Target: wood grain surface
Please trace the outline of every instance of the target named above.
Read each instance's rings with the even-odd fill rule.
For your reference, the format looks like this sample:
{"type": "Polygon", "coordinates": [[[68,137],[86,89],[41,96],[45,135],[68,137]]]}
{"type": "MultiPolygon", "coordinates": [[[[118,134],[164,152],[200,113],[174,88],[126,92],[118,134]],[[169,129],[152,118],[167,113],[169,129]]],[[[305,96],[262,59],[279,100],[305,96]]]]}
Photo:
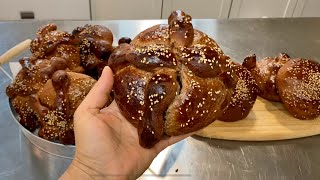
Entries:
{"type": "Polygon", "coordinates": [[[300,120],[293,117],[289,113],[281,103],[273,102],[268,101],[262,98],[258,97],[253,108],[249,114],[245,119],[235,122],[228,122],[216,121],[207,127],[197,133],[197,135],[204,137],[220,139],[232,140],[249,141],[259,141],[280,140],[297,138],[310,136],[320,134],[320,116],[316,119],[312,120],[300,120]]]}

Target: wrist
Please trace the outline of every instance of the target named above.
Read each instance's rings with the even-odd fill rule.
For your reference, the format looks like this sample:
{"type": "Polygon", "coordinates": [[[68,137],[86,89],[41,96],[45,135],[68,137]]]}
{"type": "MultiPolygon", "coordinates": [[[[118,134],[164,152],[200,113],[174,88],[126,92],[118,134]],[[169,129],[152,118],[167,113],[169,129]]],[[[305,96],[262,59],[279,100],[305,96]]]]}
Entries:
{"type": "Polygon", "coordinates": [[[104,171],[103,173],[98,171],[90,166],[87,165],[82,163],[76,159],[74,159],[62,176],[58,179],[61,180],[74,180],[72,179],[79,180],[99,180],[114,179],[119,180],[134,179],[129,177],[128,176],[116,174],[108,174],[106,169],[105,173],[104,171]]]}
{"type": "Polygon", "coordinates": [[[72,162],[64,173],[59,179],[60,180],[70,180],[74,179],[78,180],[89,180],[96,179],[94,180],[105,179],[110,179],[103,174],[99,172],[98,172],[90,167],[77,161],[78,160],[73,160],[72,162]]]}

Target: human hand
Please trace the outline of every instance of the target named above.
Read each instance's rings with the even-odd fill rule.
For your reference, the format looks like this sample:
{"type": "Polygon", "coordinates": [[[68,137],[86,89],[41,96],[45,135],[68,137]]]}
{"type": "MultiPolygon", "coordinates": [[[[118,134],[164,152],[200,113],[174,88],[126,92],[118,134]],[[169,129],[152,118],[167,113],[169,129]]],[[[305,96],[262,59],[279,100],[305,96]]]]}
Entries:
{"type": "Polygon", "coordinates": [[[83,101],[74,114],[74,126],[76,146],[76,151],[74,159],[69,167],[60,179],[137,179],[149,167],[153,160],[163,149],[191,135],[189,134],[181,136],[169,137],[159,142],[152,149],[145,149],[139,145],[139,139],[137,129],[123,117],[117,105],[114,100],[108,107],[105,107],[113,85],[113,75],[110,67],[105,67],[100,78],[83,101]]]}

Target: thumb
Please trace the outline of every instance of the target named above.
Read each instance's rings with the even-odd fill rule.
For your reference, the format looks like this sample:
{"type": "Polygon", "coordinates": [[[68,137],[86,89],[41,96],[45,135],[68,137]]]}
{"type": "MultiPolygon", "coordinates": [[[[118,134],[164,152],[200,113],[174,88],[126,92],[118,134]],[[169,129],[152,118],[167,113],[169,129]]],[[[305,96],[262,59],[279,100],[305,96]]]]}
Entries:
{"type": "Polygon", "coordinates": [[[87,109],[93,110],[99,112],[106,104],[109,100],[110,96],[109,95],[112,89],[113,85],[113,75],[112,71],[109,66],[106,66],[103,70],[101,77],[99,79],[87,95],[78,108],[85,109],[89,110],[87,109]]]}

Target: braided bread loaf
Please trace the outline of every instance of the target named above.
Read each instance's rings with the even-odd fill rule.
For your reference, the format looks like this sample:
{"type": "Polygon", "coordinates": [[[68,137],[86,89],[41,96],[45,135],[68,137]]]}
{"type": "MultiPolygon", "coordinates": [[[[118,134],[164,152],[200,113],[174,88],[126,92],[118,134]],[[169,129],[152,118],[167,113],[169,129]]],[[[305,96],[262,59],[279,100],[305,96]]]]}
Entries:
{"type": "Polygon", "coordinates": [[[30,101],[30,97],[38,92],[49,79],[51,78],[55,71],[60,70],[64,70],[67,68],[67,64],[65,60],[57,57],[52,57],[50,60],[46,59],[38,59],[34,57],[26,57],[19,60],[20,65],[21,64],[22,68],[17,75],[12,84],[9,85],[6,89],[6,93],[8,97],[12,100],[12,104],[16,111],[20,117],[20,123],[29,130],[33,131],[37,128],[38,124],[38,116],[34,110],[31,106],[30,101]]]}
{"type": "Polygon", "coordinates": [[[181,11],[174,11],[168,19],[168,25],[157,25],[145,30],[136,36],[130,44],[120,44],[111,55],[109,59],[109,65],[114,73],[115,80],[114,87],[115,99],[124,116],[137,128],[140,139],[140,143],[143,147],[150,148],[163,138],[164,135],[174,136],[188,133],[196,131],[208,125],[220,117],[225,111],[238,112],[233,118],[232,121],[245,117],[251,109],[257,96],[256,85],[248,70],[230,61],[229,57],[225,55],[215,41],[202,32],[193,28],[190,16],[181,11]],[[232,99],[244,99],[250,103],[239,103],[233,106],[230,105],[232,99]],[[237,83],[238,79],[243,79],[244,83],[241,84],[237,83]],[[237,115],[244,113],[237,119],[237,115]]]}
{"type": "Polygon", "coordinates": [[[243,66],[247,68],[251,73],[257,83],[259,91],[259,96],[260,96],[270,101],[276,101],[281,102],[281,100],[279,96],[278,89],[276,83],[276,76],[279,70],[284,64],[290,60],[290,56],[285,53],[281,53],[276,57],[266,57],[259,61],[256,61],[256,55],[250,55],[245,58],[243,64],[243,66]]]}
{"type": "Polygon", "coordinates": [[[320,64],[317,62],[312,60],[299,58],[292,59],[285,53],[281,53],[276,57],[267,57],[257,62],[255,54],[247,56],[244,60],[243,66],[247,68],[252,74],[257,83],[259,91],[258,95],[270,101],[277,101],[283,103],[289,113],[296,118],[304,120],[307,119],[316,119],[320,114],[320,64]]]}
{"type": "Polygon", "coordinates": [[[28,58],[22,58],[20,61],[22,68],[17,75],[13,83],[7,87],[6,92],[12,101],[12,105],[20,117],[20,123],[26,128],[32,132],[37,128],[40,127],[38,134],[43,138],[52,141],[59,141],[64,144],[74,144],[73,121],[73,116],[74,112],[96,81],[92,78],[83,74],[71,72],[67,72],[67,65],[66,60],[56,57],[52,57],[50,60],[46,59],[37,59],[33,57],[28,58]]]}
{"type": "Polygon", "coordinates": [[[286,108],[294,117],[304,120],[305,119],[312,119],[317,118],[320,114],[320,65],[318,62],[308,59],[296,58],[289,61],[282,66],[276,76],[276,81],[279,92],[280,97],[286,108]]]}
{"type": "MultiPolygon", "coordinates": [[[[98,70],[106,65],[107,60],[113,49],[112,44],[113,36],[110,30],[106,27],[94,25],[87,25],[83,27],[79,27],[71,34],[65,31],[57,30],[57,26],[53,24],[49,24],[40,28],[37,33],[37,37],[31,42],[30,49],[33,56],[20,59],[20,63],[22,67],[12,84],[7,87],[6,92],[10,98],[13,106],[20,117],[20,123],[26,128],[32,132],[39,128],[38,135],[43,138],[52,141],[59,141],[64,144],[74,144],[73,121],[73,116],[74,112],[96,81],[91,77],[80,73],[85,73],[90,74],[91,70],[98,70]]],[[[94,74],[95,79],[101,74],[99,72],[94,74]]]]}
{"type": "Polygon", "coordinates": [[[74,43],[75,37],[67,32],[59,30],[57,30],[57,26],[54,24],[48,24],[38,29],[37,36],[31,43],[30,46],[30,50],[35,57],[39,59],[49,59],[52,57],[59,57],[65,59],[67,62],[68,67],[71,71],[80,73],[84,72],[84,68],[80,66],[80,61],[79,48],[74,43]]]}
{"type": "Polygon", "coordinates": [[[56,24],[48,24],[38,29],[37,36],[31,43],[30,49],[33,54],[36,58],[46,59],[50,59],[52,57],[59,57],[65,59],[67,62],[68,67],[72,72],[85,73],[97,79],[101,74],[103,68],[107,63],[109,56],[113,50],[112,44],[113,42],[113,35],[111,31],[106,27],[98,25],[86,25],[83,27],[78,27],[73,30],[72,34],[65,31],[58,30],[56,24]]]}
{"type": "Polygon", "coordinates": [[[82,67],[86,70],[86,74],[97,79],[99,78],[102,72],[103,68],[107,65],[107,61],[109,57],[113,50],[113,45],[112,47],[113,39],[113,35],[111,31],[106,27],[99,25],[88,25],[88,24],[83,27],[78,27],[71,33],[75,36],[77,44],[79,45],[80,55],[80,59],[82,67]]]}
{"type": "Polygon", "coordinates": [[[47,81],[45,85],[41,88],[37,94],[31,97],[31,106],[38,116],[40,125],[39,136],[43,138],[52,141],[60,140],[59,141],[64,144],[74,144],[73,121],[73,115],[76,109],[88,93],[96,81],[92,78],[86,75],[78,73],[70,72],[59,70],[54,73],[51,79],[47,81]]]}

